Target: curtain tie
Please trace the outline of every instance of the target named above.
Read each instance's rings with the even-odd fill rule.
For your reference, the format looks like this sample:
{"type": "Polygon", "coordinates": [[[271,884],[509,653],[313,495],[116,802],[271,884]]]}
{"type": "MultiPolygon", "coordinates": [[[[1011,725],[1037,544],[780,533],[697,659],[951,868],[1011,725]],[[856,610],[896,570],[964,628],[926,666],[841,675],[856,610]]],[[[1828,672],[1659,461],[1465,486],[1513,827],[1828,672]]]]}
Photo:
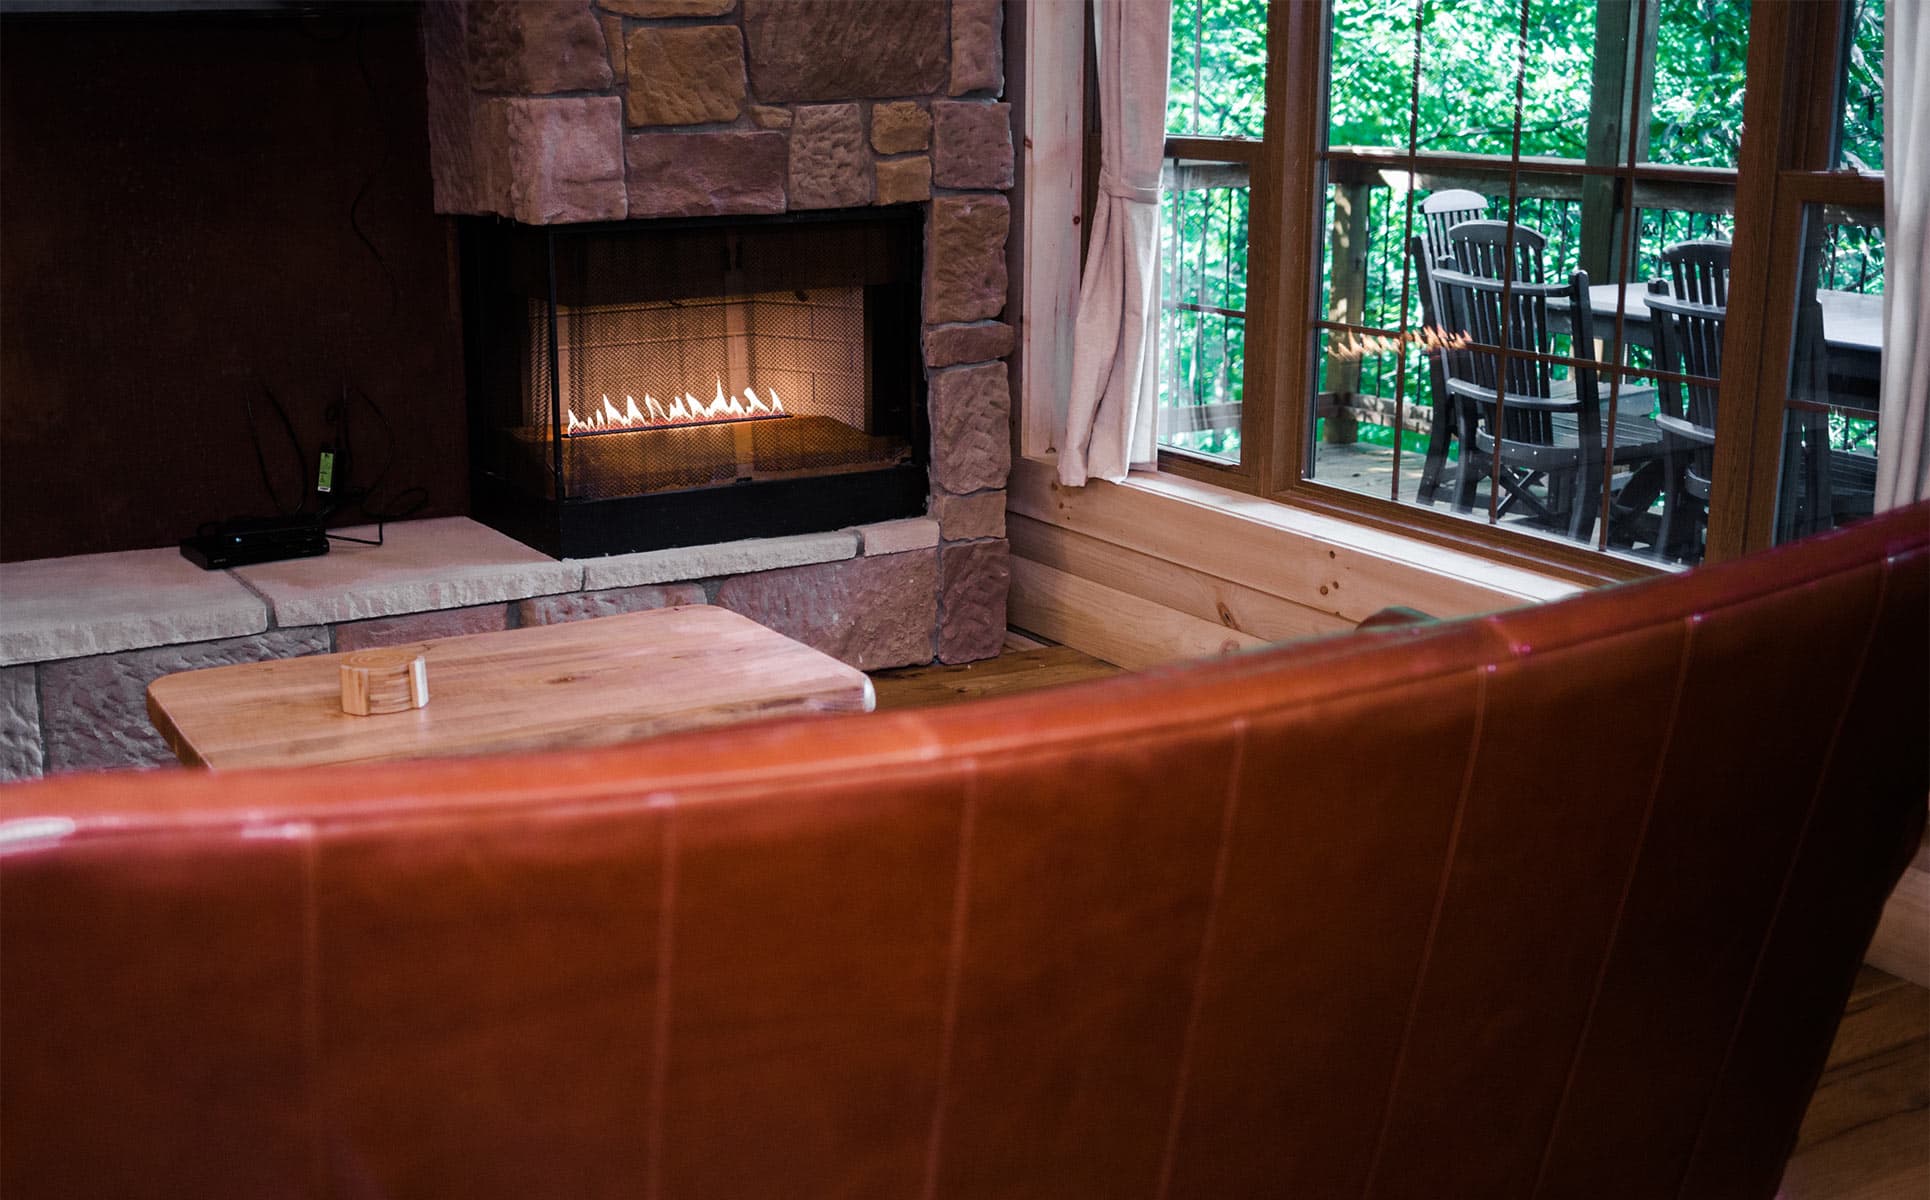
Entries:
{"type": "Polygon", "coordinates": [[[1110,170],[1102,169],[1099,176],[1098,187],[1102,193],[1132,202],[1147,204],[1158,204],[1160,196],[1159,186],[1139,187],[1121,182],[1110,170]]]}

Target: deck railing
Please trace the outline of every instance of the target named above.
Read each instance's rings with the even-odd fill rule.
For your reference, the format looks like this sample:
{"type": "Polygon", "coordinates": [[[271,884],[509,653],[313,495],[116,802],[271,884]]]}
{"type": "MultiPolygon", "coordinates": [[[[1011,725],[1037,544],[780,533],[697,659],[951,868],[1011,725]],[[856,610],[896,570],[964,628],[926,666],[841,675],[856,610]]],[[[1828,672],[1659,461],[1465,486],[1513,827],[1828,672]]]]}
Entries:
{"type": "MultiPolygon", "coordinates": [[[[1162,181],[1169,195],[1163,215],[1162,438],[1207,451],[1237,444],[1244,331],[1247,166],[1239,162],[1170,161],[1162,181]]],[[[1327,160],[1326,241],[1321,310],[1327,320],[1351,327],[1411,331],[1421,327],[1420,302],[1407,280],[1406,234],[1419,231],[1418,210],[1410,231],[1406,198],[1459,187],[1490,197],[1490,216],[1505,218],[1512,174],[1507,156],[1424,154],[1413,160],[1394,150],[1340,147],[1327,160]]],[[[1552,280],[1584,267],[1596,282],[1612,282],[1620,265],[1621,220],[1632,210],[1637,221],[1629,259],[1629,279],[1658,277],[1662,248],[1679,241],[1732,237],[1736,172],[1719,168],[1665,167],[1633,184],[1609,176],[1580,174],[1569,160],[1527,157],[1514,177],[1515,219],[1547,237],[1545,268],[1552,280]]],[[[1423,432],[1430,423],[1426,365],[1418,346],[1389,345],[1394,339],[1324,333],[1315,410],[1326,442],[1389,441],[1396,427],[1423,432]],[[1408,354],[1401,399],[1396,395],[1397,353],[1408,354]]],[[[1829,213],[1820,287],[1848,291],[1881,291],[1883,250],[1880,214],[1829,213]]],[[[1630,346],[1630,362],[1646,362],[1646,346],[1630,346]]]]}

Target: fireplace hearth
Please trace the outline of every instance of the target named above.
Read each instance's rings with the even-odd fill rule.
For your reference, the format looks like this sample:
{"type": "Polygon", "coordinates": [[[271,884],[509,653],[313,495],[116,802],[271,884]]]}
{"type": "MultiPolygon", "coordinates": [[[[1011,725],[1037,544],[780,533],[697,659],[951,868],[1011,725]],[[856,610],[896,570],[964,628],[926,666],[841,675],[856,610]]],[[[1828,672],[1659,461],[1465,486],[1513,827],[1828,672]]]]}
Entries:
{"type": "Polygon", "coordinates": [[[548,554],[576,558],[825,530],[922,514],[928,489],[925,385],[919,346],[922,220],[916,208],[886,208],[770,216],[532,227],[498,219],[467,220],[462,231],[473,516],[548,554]]]}

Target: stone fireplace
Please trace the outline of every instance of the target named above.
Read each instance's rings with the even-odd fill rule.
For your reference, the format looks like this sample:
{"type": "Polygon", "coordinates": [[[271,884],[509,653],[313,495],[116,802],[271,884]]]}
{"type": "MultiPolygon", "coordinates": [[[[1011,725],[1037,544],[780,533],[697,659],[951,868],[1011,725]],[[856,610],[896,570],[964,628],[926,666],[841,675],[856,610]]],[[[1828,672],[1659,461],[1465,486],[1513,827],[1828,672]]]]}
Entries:
{"type": "MultiPolygon", "coordinates": [[[[654,608],[709,602],[738,612],[865,669],[989,658],[1005,637],[1005,484],[1010,462],[1006,311],[1012,146],[999,0],[432,0],[420,8],[377,4],[247,6],[244,12],[187,12],[174,6],[46,16],[7,14],[8,393],[30,396],[5,436],[10,558],[0,564],[0,778],[173,761],[144,712],[144,687],[161,674],[654,608]],[[886,285],[867,275],[764,289],[707,307],[722,323],[723,362],[743,362],[751,375],[727,389],[804,412],[798,363],[764,380],[765,349],[802,320],[835,327],[873,286],[897,287],[904,366],[926,417],[891,428],[875,387],[837,419],[894,471],[916,469],[902,515],[833,513],[822,532],[726,530],[708,540],[618,553],[544,554],[472,518],[485,517],[462,430],[474,354],[458,314],[459,251],[467,227],[559,241],[673,228],[780,227],[876,220],[903,229],[915,266],[886,285]],[[263,511],[310,487],[331,413],[361,393],[381,404],[355,408],[358,475],[385,498],[427,492],[413,519],[390,520],[385,545],[338,543],[327,556],[203,572],[173,544],[200,521],[263,511]]],[[[783,442],[758,418],[706,460],[709,486],[671,490],[694,505],[790,469],[783,442]]],[[[557,315],[588,330],[591,343],[644,344],[656,297],[582,297],[557,315]]],[[[578,401],[600,382],[655,378],[660,361],[611,369],[601,351],[557,366],[578,401]]],[[[630,419],[625,400],[571,410],[579,423],[630,419]]],[[[679,382],[687,413],[723,387],[679,382]]],[[[635,429],[592,432],[582,445],[617,444],[635,429]]],[[[343,512],[341,533],[381,541],[343,512]]]]}
{"type": "MultiPolygon", "coordinates": [[[[897,494],[848,509],[829,505],[820,528],[920,511],[938,524],[934,655],[949,662],[997,654],[1007,573],[1003,512],[1009,449],[1011,327],[999,320],[1007,301],[1006,253],[1015,155],[1004,88],[1001,0],[548,0],[436,0],[423,17],[436,211],[532,230],[649,228],[740,218],[750,222],[891,212],[914,223],[919,277],[905,290],[914,388],[928,408],[889,430],[842,422],[892,472],[897,494]],[[911,464],[920,478],[907,506],[903,481],[911,464]],[[891,449],[895,435],[917,440],[902,454],[891,449]]],[[[732,484],[756,478],[754,440],[772,445],[805,427],[793,416],[788,430],[777,420],[670,430],[675,437],[736,446],[669,474],[681,524],[720,529],[714,540],[804,532],[792,504],[776,508],[791,524],[765,528],[709,518],[745,504],[732,484]]],[[[604,406],[605,385],[548,415],[556,433],[549,491],[569,504],[564,449],[583,463],[663,431],[637,433],[670,403],[638,380],[604,406]]],[[[690,410],[729,403],[748,417],[773,417],[749,379],[730,384],[677,382],[690,410]]],[[[574,555],[679,544],[643,528],[633,544],[558,541],[574,555]]],[[[480,480],[490,461],[472,426],[472,463],[480,480]]],[[[824,306],[841,303],[834,289],[793,288],[824,306]]],[[[480,482],[471,495],[481,519],[493,493],[480,482]]],[[[803,374],[787,365],[782,376],[798,387],[803,374]]],[[[469,380],[470,392],[509,384],[469,380]]],[[[829,308],[805,319],[836,323],[829,308]]],[[[468,370],[483,369],[472,346],[468,370]]]]}

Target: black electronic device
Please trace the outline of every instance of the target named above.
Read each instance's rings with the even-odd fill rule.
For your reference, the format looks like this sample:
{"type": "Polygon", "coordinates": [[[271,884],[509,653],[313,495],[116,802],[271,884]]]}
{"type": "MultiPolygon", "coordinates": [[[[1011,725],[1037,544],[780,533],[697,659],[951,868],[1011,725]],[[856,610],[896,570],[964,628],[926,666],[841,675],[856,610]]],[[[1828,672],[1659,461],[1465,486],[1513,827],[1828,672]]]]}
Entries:
{"type": "Polygon", "coordinates": [[[223,569],[259,563],[327,554],[329,546],[320,517],[307,514],[298,514],[285,517],[228,521],[205,526],[200,533],[179,542],[183,557],[206,570],[223,569]]]}

